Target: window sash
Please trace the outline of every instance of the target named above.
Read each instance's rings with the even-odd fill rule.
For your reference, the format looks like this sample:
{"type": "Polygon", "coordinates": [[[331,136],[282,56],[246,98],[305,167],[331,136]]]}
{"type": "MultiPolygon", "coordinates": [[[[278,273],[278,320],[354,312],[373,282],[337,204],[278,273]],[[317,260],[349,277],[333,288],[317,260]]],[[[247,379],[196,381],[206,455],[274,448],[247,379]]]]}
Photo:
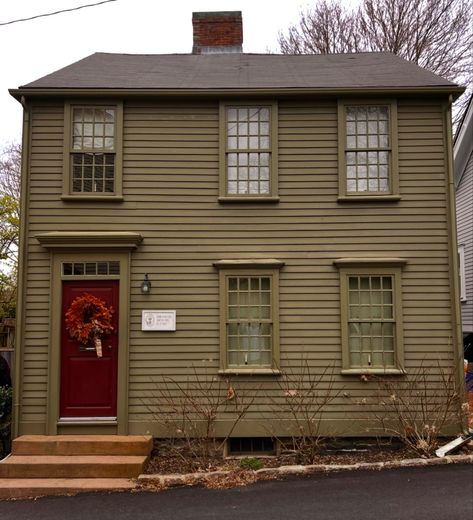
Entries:
{"type": "Polygon", "coordinates": [[[115,152],[115,144],[117,111],[115,107],[105,106],[99,106],[75,105],[72,107],[71,152],[79,152],[83,151],[94,152],[100,151],[101,152],[115,152]]]}

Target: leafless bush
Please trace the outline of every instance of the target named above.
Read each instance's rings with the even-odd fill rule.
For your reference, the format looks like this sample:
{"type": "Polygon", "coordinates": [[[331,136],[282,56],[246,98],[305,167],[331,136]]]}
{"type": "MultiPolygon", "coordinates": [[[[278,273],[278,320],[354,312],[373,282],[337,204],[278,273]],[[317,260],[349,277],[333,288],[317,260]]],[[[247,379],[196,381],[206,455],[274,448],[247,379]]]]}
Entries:
{"type": "Polygon", "coordinates": [[[400,439],[404,445],[422,457],[429,457],[439,445],[439,439],[443,436],[461,433],[466,417],[467,410],[462,398],[463,392],[459,389],[454,366],[446,368],[439,363],[428,365],[424,363],[418,368],[407,373],[400,379],[389,377],[381,377],[376,379],[377,385],[377,396],[375,405],[378,409],[382,406],[382,411],[375,412],[376,421],[380,424],[381,433],[391,435],[400,439]]]}
{"type": "Polygon", "coordinates": [[[201,375],[194,369],[193,377],[182,383],[170,377],[165,377],[158,383],[152,399],[148,400],[148,408],[152,413],[154,418],[165,431],[166,441],[162,443],[169,457],[180,459],[182,468],[188,471],[204,471],[212,468],[213,462],[216,458],[221,458],[225,444],[254,401],[254,397],[248,397],[238,390],[231,380],[211,375],[201,375]],[[216,421],[224,416],[228,426],[226,433],[217,435],[216,428],[216,421]]]}
{"type": "Polygon", "coordinates": [[[338,397],[341,391],[334,387],[334,374],[333,367],[326,367],[317,375],[309,365],[305,358],[296,369],[291,368],[283,371],[277,382],[278,387],[277,398],[271,395],[273,419],[275,416],[279,429],[283,424],[287,424],[287,434],[282,435],[278,432],[269,431],[270,435],[280,442],[282,449],[293,451],[298,463],[305,464],[312,464],[316,460],[326,436],[321,431],[322,420],[327,407],[338,397]]]}

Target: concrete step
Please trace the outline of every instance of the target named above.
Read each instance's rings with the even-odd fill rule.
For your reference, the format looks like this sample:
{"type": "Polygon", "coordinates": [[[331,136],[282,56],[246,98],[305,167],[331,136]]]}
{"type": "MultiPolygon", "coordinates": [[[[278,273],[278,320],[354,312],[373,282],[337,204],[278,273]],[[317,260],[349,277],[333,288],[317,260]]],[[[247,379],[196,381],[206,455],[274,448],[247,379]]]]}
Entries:
{"type": "Polygon", "coordinates": [[[63,495],[76,494],[81,492],[108,491],[122,491],[136,489],[136,483],[129,479],[104,479],[100,478],[78,479],[57,479],[0,479],[0,500],[24,498],[35,498],[40,496],[63,495]]]}
{"type": "Polygon", "coordinates": [[[135,478],[142,472],[148,456],[125,456],[91,455],[61,456],[55,455],[13,455],[0,462],[0,479],[65,478],[135,478]]]}
{"type": "Polygon", "coordinates": [[[122,436],[100,435],[63,435],[53,436],[31,435],[25,435],[17,438],[12,441],[12,455],[137,455],[149,455],[153,445],[153,440],[151,436],[122,436]]]}

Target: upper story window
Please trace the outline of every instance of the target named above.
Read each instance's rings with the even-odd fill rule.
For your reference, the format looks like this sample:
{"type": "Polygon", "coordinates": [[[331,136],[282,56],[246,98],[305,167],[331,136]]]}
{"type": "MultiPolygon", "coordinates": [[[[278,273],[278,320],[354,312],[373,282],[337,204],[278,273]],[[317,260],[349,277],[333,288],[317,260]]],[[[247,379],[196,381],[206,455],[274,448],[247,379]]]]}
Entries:
{"type": "Polygon", "coordinates": [[[277,103],[261,104],[230,104],[222,103],[220,108],[221,142],[220,166],[221,170],[221,181],[220,194],[221,200],[275,200],[277,192],[277,103]]]}
{"type": "Polygon", "coordinates": [[[74,151],[72,155],[72,192],[114,193],[115,179],[115,138],[116,108],[77,107],[73,109],[73,138],[72,147],[74,151]]]}
{"type": "Polygon", "coordinates": [[[121,144],[122,110],[121,104],[106,105],[98,104],[90,105],[66,104],[65,114],[66,126],[65,147],[65,167],[64,198],[75,197],[121,199],[121,144]]]}
{"type": "Polygon", "coordinates": [[[398,195],[397,160],[397,117],[396,106],[394,102],[374,104],[347,103],[339,102],[339,152],[340,174],[340,198],[391,198],[398,195]]]}

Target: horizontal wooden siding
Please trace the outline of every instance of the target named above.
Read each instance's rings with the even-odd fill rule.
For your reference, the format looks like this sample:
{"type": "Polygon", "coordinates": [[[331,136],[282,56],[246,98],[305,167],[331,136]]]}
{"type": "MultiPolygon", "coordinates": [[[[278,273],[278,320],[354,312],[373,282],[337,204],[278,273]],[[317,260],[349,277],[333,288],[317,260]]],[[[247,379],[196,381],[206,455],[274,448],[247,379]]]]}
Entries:
{"type": "MultiPolygon", "coordinates": [[[[139,232],[145,241],[132,256],[131,274],[129,404],[130,432],[157,431],[153,397],[164,376],[182,384],[190,377],[214,378],[219,364],[218,274],[211,264],[221,259],[276,258],[286,263],[280,274],[280,322],[281,368],[298,374],[303,359],[314,373],[323,376],[322,385],[333,383],[340,396],[332,403],[326,417],[343,423],[366,418],[366,412],[352,401],[371,395],[373,387],[352,376],[341,376],[339,273],[332,263],[335,258],[358,256],[399,256],[409,260],[403,274],[405,368],[413,370],[427,360],[438,360],[446,367],[453,358],[448,256],[447,211],[443,116],[439,102],[398,101],[400,203],[338,203],[337,138],[337,106],[335,100],[279,101],[279,204],[268,205],[248,204],[222,205],[218,203],[218,100],[192,102],[137,100],[124,102],[123,203],[113,205],[96,202],[67,203],[62,201],[63,103],[44,102],[34,106],[32,124],[31,175],[28,275],[23,376],[22,423],[40,431],[45,421],[47,397],[49,325],[49,253],[40,247],[34,236],[40,232],[94,230],[139,232]],[[177,309],[177,332],[147,333],[141,332],[141,309],[177,309]],[[139,286],[146,272],[154,285],[150,295],[142,296],[139,286]]],[[[273,414],[275,401],[281,397],[275,377],[239,377],[236,382],[245,394],[258,393],[249,420],[259,421],[273,414]]]]}

